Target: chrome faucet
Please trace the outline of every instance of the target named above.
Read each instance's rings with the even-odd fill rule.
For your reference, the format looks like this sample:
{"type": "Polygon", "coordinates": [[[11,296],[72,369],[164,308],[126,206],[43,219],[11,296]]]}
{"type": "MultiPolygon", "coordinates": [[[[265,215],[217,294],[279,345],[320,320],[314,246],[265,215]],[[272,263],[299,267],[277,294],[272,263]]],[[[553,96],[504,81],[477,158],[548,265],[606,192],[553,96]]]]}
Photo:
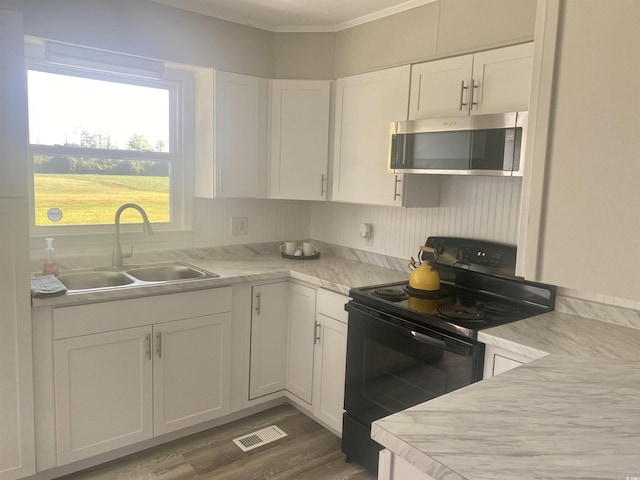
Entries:
{"type": "Polygon", "coordinates": [[[119,207],[115,215],[115,232],[113,253],[112,260],[112,268],[117,269],[123,267],[123,258],[130,258],[133,254],[133,244],[129,253],[122,253],[120,242],[120,217],[123,211],[128,208],[132,208],[136,210],[141,214],[143,221],[143,229],[145,234],[148,235],[154,234],[147,215],[143,208],[136,204],[132,203],[127,203],[119,207]]]}

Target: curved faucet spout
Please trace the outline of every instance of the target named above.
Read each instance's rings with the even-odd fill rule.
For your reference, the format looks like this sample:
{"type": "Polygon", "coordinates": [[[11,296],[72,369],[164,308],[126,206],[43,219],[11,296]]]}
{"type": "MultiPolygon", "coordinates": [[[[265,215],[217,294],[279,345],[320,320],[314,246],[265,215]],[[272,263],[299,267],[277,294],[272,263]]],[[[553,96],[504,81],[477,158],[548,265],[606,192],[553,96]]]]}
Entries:
{"type": "Polygon", "coordinates": [[[154,234],[147,215],[144,209],[138,205],[133,203],[127,203],[118,208],[115,214],[115,229],[114,244],[112,260],[112,268],[123,268],[123,258],[128,258],[132,256],[133,252],[133,246],[131,247],[131,251],[125,254],[122,253],[120,242],[120,219],[122,212],[126,209],[131,208],[136,210],[141,214],[143,221],[143,229],[145,234],[148,235],[154,234]]]}

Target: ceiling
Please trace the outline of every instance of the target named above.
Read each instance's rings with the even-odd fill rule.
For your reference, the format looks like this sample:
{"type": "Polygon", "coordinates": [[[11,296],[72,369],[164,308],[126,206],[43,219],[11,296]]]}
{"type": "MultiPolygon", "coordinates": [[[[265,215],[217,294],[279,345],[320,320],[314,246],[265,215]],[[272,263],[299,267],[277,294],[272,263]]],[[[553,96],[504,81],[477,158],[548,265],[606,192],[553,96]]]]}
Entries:
{"type": "Polygon", "coordinates": [[[152,0],[159,3],[202,14],[275,32],[318,32],[337,31],[380,18],[435,1],[436,0],[152,0]]]}

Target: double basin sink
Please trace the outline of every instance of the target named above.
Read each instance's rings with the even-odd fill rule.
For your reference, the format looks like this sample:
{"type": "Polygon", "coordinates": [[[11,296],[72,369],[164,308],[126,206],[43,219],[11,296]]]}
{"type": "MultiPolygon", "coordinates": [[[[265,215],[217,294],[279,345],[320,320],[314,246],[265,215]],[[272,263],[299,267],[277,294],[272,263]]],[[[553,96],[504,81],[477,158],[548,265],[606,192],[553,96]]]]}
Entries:
{"type": "Polygon", "coordinates": [[[74,273],[62,273],[57,277],[69,291],[78,291],[136,286],[154,284],[219,277],[220,276],[181,262],[159,264],[134,267],[125,267],[125,270],[96,270],[88,272],[74,273]]]}

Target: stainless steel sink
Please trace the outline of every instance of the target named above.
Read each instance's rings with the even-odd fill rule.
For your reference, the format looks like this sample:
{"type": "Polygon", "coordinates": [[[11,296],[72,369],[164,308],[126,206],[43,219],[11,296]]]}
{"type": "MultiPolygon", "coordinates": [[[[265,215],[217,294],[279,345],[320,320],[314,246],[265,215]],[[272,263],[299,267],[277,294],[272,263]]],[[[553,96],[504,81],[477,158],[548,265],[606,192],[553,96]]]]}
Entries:
{"type": "Polygon", "coordinates": [[[91,272],[59,274],[58,279],[70,290],[81,290],[114,287],[129,285],[134,283],[135,279],[123,272],[105,271],[95,271],[91,272]]]}
{"type": "Polygon", "coordinates": [[[57,278],[66,286],[69,291],[101,290],[125,287],[131,287],[155,284],[159,284],[189,280],[219,277],[217,275],[187,264],[179,262],[130,267],[126,270],[98,270],[86,272],[70,273],[62,273],[57,278]]]}
{"type": "Polygon", "coordinates": [[[165,282],[181,280],[194,279],[208,277],[216,277],[218,276],[191,266],[180,263],[169,264],[136,268],[127,271],[128,274],[139,280],[146,282],[165,282]]]}

